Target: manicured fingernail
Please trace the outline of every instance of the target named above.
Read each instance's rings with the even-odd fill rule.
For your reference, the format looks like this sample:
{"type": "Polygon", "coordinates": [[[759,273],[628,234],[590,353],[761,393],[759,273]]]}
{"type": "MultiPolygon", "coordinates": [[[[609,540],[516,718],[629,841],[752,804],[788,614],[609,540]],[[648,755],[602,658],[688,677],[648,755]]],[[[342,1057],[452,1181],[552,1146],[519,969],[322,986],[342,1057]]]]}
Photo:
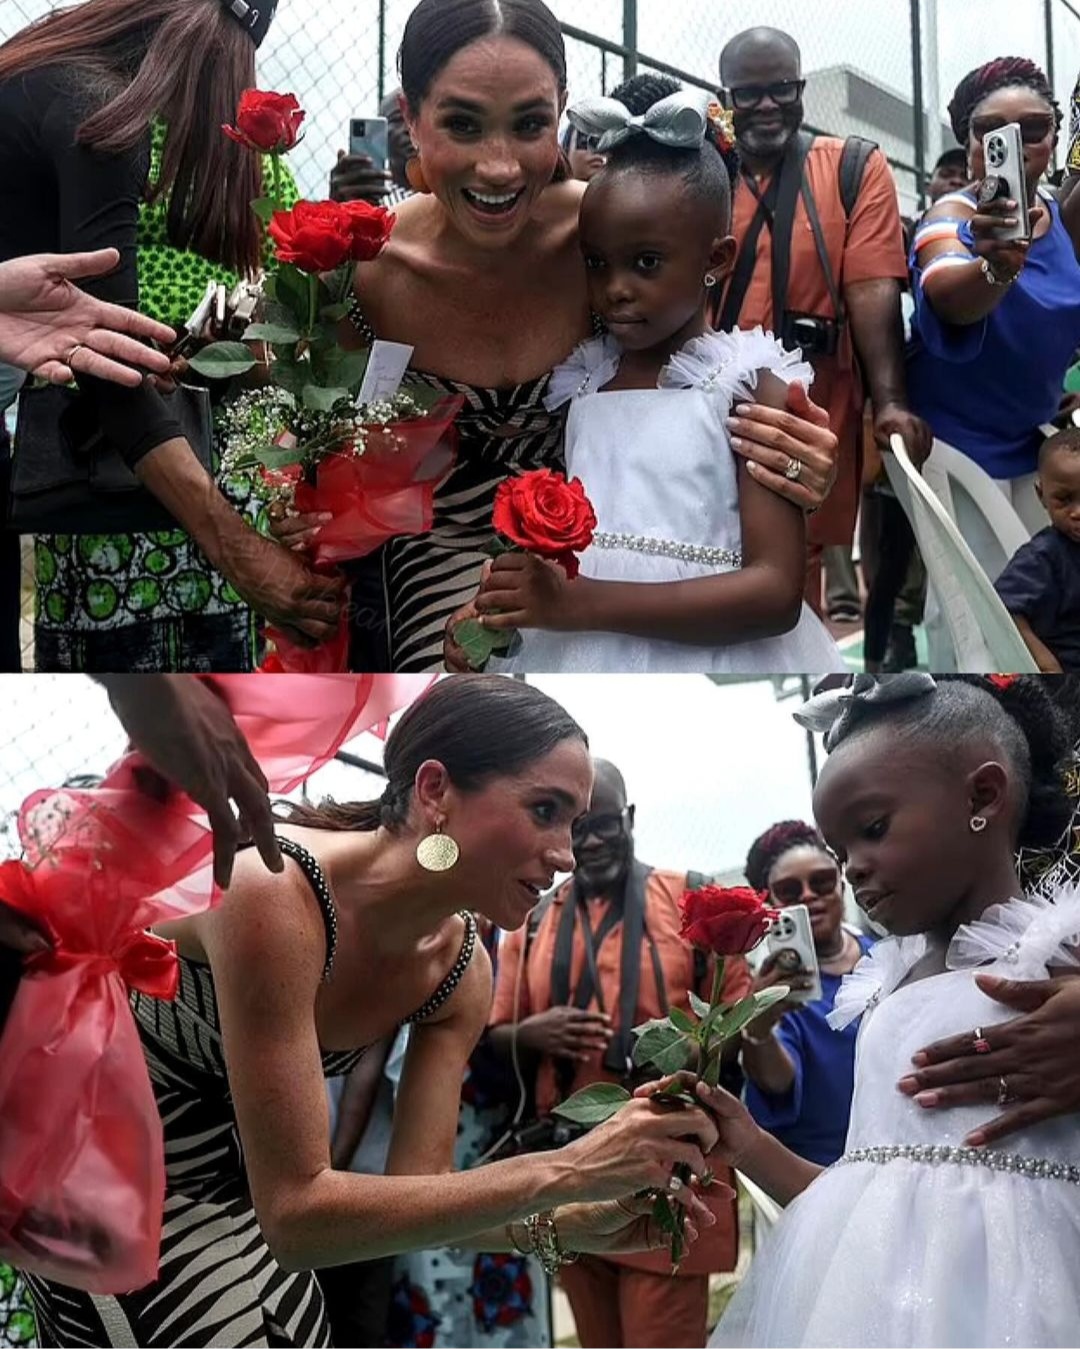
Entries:
{"type": "Polygon", "coordinates": [[[917,1067],[926,1067],[929,1061],[927,1054],[921,1051],[912,1056],[911,1063],[917,1067]]]}
{"type": "Polygon", "coordinates": [[[938,1105],[940,1100],[940,1094],[936,1091],[923,1091],[916,1095],[914,1099],[916,1103],[925,1108],[932,1108],[938,1105]]]}
{"type": "Polygon", "coordinates": [[[752,460],[746,464],[747,471],[753,476],[758,476],[759,472],[759,466],[752,460]]]}
{"type": "Polygon", "coordinates": [[[972,1147],[980,1147],[985,1145],[987,1141],[986,1134],[978,1129],[965,1138],[965,1145],[972,1147]]]}
{"type": "Polygon", "coordinates": [[[731,447],[736,450],[741,449],[744,443],[742,439],[733,436],[731,439],[731,447]]]}
{"type": "Polygon", "coordinates": [[[734,411],[736,416],[739,417],[744,416],[750,413],[752,409],[752,405],[746,404],[736,405],[734,411]]]}
{"type": "Polygon", "coordinates": [[[914,1094],[919,1088],[918,1078],[910,1076],[904,1078],[899,1081],[898,1086],[899,1090],[904,1093],[910,1095],[914,1094]]]}

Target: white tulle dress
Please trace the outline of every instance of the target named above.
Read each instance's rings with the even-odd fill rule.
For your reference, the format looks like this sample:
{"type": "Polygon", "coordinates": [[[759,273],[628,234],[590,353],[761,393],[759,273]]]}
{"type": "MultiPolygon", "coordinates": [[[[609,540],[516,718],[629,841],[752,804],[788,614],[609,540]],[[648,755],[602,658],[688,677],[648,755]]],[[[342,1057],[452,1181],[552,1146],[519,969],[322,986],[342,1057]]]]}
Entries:
{"type": "MultiPolygon", "coordinates": [[[[701,577],[740,567],[741,539],[735,459],[724,423],[736,398],[751,400],[759,370],[770,370],[786,382],[812,383],[812,367],[759,328],[751,332],[710,334],[690,341],[663,370],[657,389],[600,392],[617,372],[621,350],[610,336],[585,342],[553,374],[546,403],[551,410],[571,401],[566,437],[567,475],[581,479],[597,513],[598,530],[594,544],[581,556],[581,575],[598,579],[658,583],[701,577]]],[[[795,629],[781,636],[714,648],[611,633],[572,633],[526,630],[517,656],[492,662],[491,669],[525,672],[832,672],[846,669],[835,642],[806,605],[795,629]]]]}
{"type": "Polygon", "coordinates": [[[837,1029],[863,1013],[857,1044],[855,1085],[846,1154],[791,1203],[752,1262],[748,1276],[731,1302],[709,1344],[748,1346],[1067,1346],[1080,1344],[1080,1118],[1069,1116],[1027,1128],[988,1149],[965,1149],[963,1140],[974,1128],[1001,1113],[996,1103],[937,1110],[923,1108],[897,1090],[897,1080],[911,1072],[911,1054],[937,1040],[1012,1018],[1016,1013],[983,995],[973,980],[978,971],[1021,980],[1044,979],[1048,966],[1078,966],[1073,947],[1080,938],[1080,890],[1059,891],[1054,900],[1011,900],[958,931],[948,950],[946,972],[904,982],[928,949],[923,936],[879,942],[844,981],[829,1020],[837,1029]]]}

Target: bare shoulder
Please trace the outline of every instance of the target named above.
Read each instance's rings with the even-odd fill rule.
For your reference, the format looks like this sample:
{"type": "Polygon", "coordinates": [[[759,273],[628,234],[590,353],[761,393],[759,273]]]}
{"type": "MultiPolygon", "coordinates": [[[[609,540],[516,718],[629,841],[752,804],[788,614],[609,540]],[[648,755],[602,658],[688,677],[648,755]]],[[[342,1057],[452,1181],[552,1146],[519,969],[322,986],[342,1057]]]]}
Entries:
{"type": "Polygon", "coordinates": [[[553,183],[542,193],[536,209],[536,219],[549,229],[559,244],[577,241],[581,203],[588,185],[576,179],[553,183]]]}
{"type": "MultiPolygon", "coordinates": [[[[425,1021],[429,1026],[465,1024],[471,1026],[477,1023],[482,1027],[486,1023],[493,995],[493,976],[491,960],[478,935],[467,966],[453,993],[436,1013],[425,1021]]],[[[455,954],[460,951],[465,935],[465,920],[457,917],[452,926],[451,944],[455,954]]]]}

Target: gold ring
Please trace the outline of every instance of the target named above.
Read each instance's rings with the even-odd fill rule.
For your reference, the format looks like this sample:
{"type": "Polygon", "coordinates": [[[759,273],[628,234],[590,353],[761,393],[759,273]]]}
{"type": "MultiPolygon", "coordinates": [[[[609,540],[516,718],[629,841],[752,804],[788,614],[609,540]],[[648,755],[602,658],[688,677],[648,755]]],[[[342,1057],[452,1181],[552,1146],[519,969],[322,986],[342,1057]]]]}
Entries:
{"type": "Polygon", "coordinates": [[[275,522],[279,522],[285,519],[287,513],[285,503],[281,501],[272,501],[267,509],[267,514],[269,519],[275,522]]]}
{"type": "Polygon", "coordinates": [[[73,358],[77,352],[85,347],[85,343],[77,343],[70,349],[65,358],[64,363],[71,369],[73,358]]]}

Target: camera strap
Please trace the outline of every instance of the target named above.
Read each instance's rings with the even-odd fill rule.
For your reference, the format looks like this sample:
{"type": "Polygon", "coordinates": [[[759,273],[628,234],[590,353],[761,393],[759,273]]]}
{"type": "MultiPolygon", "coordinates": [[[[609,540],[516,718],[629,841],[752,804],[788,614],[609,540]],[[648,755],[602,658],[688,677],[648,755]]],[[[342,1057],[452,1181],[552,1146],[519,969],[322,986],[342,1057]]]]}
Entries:
{"type": "Polygon", "coordinates": [[[804,168],[814,137],[808,133],[800,130],[789,141],[779,173],[780,184],[772,230],[772,264],[771,271],[773,330],[778,333],[782,328],[783,316],[787,309],[787,294],[790,275],[791,251],[795,213],[800,194],[804,186],[804,168]]]}

